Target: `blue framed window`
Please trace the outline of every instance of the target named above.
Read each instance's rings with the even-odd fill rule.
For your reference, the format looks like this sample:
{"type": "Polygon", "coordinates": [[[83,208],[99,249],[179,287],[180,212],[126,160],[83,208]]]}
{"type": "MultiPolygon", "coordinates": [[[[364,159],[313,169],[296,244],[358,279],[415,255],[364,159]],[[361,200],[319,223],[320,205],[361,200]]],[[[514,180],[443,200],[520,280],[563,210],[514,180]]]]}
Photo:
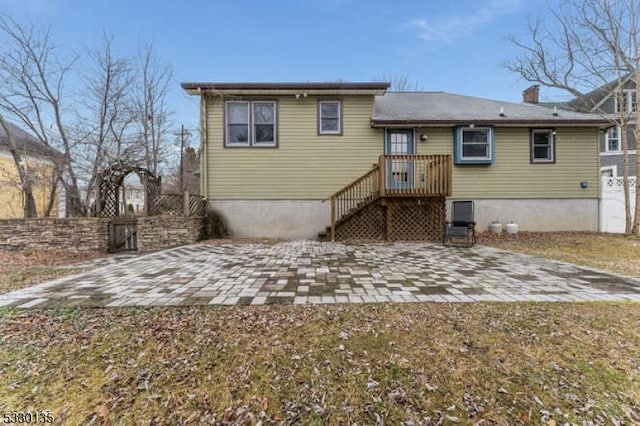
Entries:
{"type": "Polygon", "coordinates": [[[454,133],[454,150],[455,164],[492,164],[494,161],[494,129],[491,127],[467,126],[465,127],[456,127],[454,133]]]}

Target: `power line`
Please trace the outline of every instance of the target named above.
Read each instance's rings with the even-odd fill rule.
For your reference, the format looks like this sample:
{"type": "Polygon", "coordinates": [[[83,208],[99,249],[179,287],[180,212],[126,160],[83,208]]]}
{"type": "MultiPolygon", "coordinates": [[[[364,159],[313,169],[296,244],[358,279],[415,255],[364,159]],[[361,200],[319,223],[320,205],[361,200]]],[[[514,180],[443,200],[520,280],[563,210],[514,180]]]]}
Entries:
{"type": "Polygon", "coordinates": [[[184,194],[183,163],[184,148],[185,140],[185,136],[191,136],[192,134],[187,128],[186,130],[184,125],[181,125],[180,131],[173,134],[180,137],[180,157],[179,178],[179,182],[180,192],[184,194]]]}

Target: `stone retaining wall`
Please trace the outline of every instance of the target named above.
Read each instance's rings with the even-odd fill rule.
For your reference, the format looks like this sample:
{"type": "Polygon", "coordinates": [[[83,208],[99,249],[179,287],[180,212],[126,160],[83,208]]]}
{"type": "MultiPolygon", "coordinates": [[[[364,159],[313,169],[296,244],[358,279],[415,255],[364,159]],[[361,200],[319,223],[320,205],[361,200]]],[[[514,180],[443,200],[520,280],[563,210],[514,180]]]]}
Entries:
{"type": "MultiPolygon", "coordinates": [[[[111,219],[103,218],[36,218],[32,219],[0,219],[0,249],[16,250],[33,249],[44,250],[48,249],[57,250],[100,251],[104,252],[108,251],[108,225],[111,219]]],[[[138,252],[148,252],[195,242],[202,238],[204,221],[202,217],[164,216],[138,217],[138,252]]]]}
{"type": "Polygon", "coordinates": [[[99,218],[35,218],[31,219],[0,219],[0,249],[39,249],[93,251],[107,251],[107,241],[109,219],[99,218]]]}
{"type": "Polygon", "coordinates": [[[190,244],[202,239],[204,221],[202,217],[164,216],[148,216],[138,218],[138,230],[137,239],[139,252],[148,252],[176,246],[190,244]]]}

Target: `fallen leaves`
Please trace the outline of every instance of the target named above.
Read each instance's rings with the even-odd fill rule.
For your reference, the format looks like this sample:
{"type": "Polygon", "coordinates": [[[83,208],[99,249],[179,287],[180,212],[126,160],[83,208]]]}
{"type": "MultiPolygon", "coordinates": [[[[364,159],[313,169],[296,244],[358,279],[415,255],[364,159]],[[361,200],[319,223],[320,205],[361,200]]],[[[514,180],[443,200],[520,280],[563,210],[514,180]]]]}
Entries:
{"type": "Polygon", "coordinates": [[[46,280],[56,278],[74,272],[69,268],[58,269],[59,266],[67,265],[89,260],[109,256],[105,253],[86,251],[61,251],[43,250],[13,251],[0,250],[0,294],[32,285],[46,280]]]}
{"type": "Polygon", "coordinates": [[[478,234],[478,243],[481,244],[547,258],[575,263],[633,276],[640,276],[640,238],[636,236],[628,236],[617,234],[605,234],[585,232],[520,232],[514,236],[505,233],[498,235],[487,232],[478,234]]]}
{"type": "Polygon", "coordinates": [[[117,419],[127,423],[143,417],[154,423],[298,424],[302,423],[417,424],[539,424],[583,422],[633,423],[639,411],[640,362],[634,350],[640,347],[640,313],[634,304],[475,304],[451,306],[444,304],[299,306],[268,306],[225,309],[216,307],[34,311],[0,311],[0,399],[4,404],[55,407],[63,423],[108,423],[117,419]]]}

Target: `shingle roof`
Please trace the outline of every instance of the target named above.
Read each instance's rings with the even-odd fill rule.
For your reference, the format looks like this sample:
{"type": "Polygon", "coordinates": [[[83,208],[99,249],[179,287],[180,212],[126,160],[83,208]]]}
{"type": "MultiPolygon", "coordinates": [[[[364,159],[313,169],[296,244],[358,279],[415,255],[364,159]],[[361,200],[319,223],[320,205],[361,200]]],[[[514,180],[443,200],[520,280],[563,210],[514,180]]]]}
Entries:
{"type": "Polygon", "coordinates": [[[625,84],[632,79],[634,74],[630,73],[618,79],[613,80],[581,96],[577,97],[568,103],[569,108],[579,111],[593,111],[603,100],[614,92],[618,86],[624,87],[625,84]]]}
{"type": "MultiPolygon", "coordinates": [[[[19,127],[11,123],[6,122],[21,153],[25,153],[47,159],[57,159],[58,161],[64,157],[62,153],[51,147],[46,145],[36,138],[19,127]]],[[[9,147],[9,144],[7,136],[2,126],[0,126],[0,147],[9,147]]]]}
{"type": "Polygon", "coordinates": [[[530,104],[519,104],[447,93],[443,92],[393,92],[376,97],[375,112],[371,122],[375,125],[396,124],[448,124],[452,125],[469,123],[517,125],[536,124],[578,124],[599,126],[604,124],[604,120],[598,115],[577,112],[558,108],[556,115],[553,108],[530,104]]]}

